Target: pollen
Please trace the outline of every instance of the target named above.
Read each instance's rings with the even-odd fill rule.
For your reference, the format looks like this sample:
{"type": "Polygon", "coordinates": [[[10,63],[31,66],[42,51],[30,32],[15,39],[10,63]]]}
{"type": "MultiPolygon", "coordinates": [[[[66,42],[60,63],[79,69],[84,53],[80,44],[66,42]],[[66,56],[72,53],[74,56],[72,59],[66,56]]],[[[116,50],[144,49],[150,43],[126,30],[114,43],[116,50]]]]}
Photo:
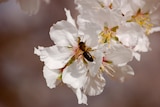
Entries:
{"type": "Polygon", "coordinates": [[[149,13],[143,13],[142,14],[141,9],[139,9],[136,14],[132,16],[131,20],[128,21],[131,22],[135,22],[145,29],[146,34],[149,34],[149,32],[153,26],[153,24],[151,22],[149,13]]]}
{"type": "Polygon", "coordinates": [[[113,4],[111,2],[110,5],[108,6],[111,10],[113,8],[113,4]]]}
{"type": "Polygon", "coordinates": [[[111,39],[118,40],[118,38],[116,36],[116,31],[118,28],[118,26],[116,26],[112,28],[104,27],[103,31],[99,32],[101,33],[99,34],[101,39],[100,38],[100,43],[106,43],[110,44],[111,39]]]}
{"type": "Polygon", "coordinates": [[[105,8],[105,4],[102,2],[98,1],[99,5],[103,8],[105,8]]]}

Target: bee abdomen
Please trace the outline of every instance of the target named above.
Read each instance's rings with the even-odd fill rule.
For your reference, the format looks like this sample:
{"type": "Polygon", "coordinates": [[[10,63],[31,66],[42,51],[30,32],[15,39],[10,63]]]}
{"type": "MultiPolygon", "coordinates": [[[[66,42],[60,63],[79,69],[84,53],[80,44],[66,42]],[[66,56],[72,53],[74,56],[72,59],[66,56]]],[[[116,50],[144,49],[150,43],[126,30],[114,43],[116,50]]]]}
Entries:
{"type": "Polygon", "coordinates": [[[88,61],[93,62],[93,58],[89,52],[84,51],[83,54],[83,55],[88,61]]]}

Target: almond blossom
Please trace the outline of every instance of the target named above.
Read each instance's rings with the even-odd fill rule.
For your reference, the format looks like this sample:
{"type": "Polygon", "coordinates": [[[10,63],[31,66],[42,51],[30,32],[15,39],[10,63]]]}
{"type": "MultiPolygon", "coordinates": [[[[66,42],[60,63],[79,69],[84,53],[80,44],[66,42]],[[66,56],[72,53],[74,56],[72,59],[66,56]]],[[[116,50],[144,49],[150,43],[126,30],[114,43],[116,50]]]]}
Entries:
{"type": "Polygon", "coordinates": [[[159,24],[160,24],[159,14],[156,14],[158,10],[159,7],[160,9],[160,4],[159,0],[151,0],[153,1],[147,0],[140,0],[142,1],[136,0],[131,1],[129,0],[126,0],[122,1],[122,4],[121,11],[124,15],[125,16],[127,21],[130,22],[134,22],[138,24],[138,25],[144,29],[144,31],[147,35],[154,32],[152,31],[158,27],[159,29],[160,32],[159,24]]]}
{"type": "Polygon", "coordinates": [[[37,54],[44,63],[45,64],[44,71],[44,76],[46,79],[47,84],[50,88],[54,88],[59,83],[59,79],[69,87],[76,93],[78,99],[78,103],[81,104],[82,103],[87,104],[87,100],[86,95],[91,95],[89,96],[97,95],[101,93],[105,84],[105,79],[104,79],[99,71],[100,66],[102,61],[102,55],[101,51],[98,50],[98,41],[97,32],[95,32],[99,29],[95,24],[91,23],[86,23],[85,28],[86,29],[82,29],[78,30],[78,28],[77,28],[74,20],[71,16],[69,11],[65,9],[67,18],[67,21],[63,20],[58,22],[51,27],[50,32],[50,36],[53,41],[54,41],[55,45],[54,46],[43,48],[45,47],[39,47],[37,50],[35,47],[35,54],[37,54]]]}

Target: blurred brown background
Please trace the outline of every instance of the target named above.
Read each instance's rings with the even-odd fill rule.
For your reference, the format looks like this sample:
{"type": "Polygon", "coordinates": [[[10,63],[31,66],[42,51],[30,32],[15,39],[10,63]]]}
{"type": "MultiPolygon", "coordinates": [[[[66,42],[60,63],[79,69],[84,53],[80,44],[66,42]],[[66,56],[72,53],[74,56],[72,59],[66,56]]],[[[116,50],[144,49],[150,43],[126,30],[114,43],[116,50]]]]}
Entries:
{"type": "MultiPolygon", "coordinates": [[[[73,0],[51,0],[50,4],[46,4],[42,2],[39,12],[35,15],[29,16],[23,13],[19,5],[13,0],[9,0],[11,1],[1,3],[0,6],[0,107],[83,107],[86,105],[78,105],[76,96],[70,89],[63,85],[58,87],[54,89],[49,89],[46,85],[45,80],[42,73],[43,63],[39,59],[33,52],[33,48],[39,46],[50,46],[54,44],[50,39],[49,34],[49,30],[53,23],[55,23],[60,20],[65,19],[64,7],[71,10],[73,16],[76,17],[77,11],[76,13],[74,2],[73,0]]],[[[156,33],[152,35],[151,34],[150,39],[152,51],[143,54],[140,62],[134,60],[131,64],[135,71],[136,76],[123,83],[123,84],[115,80],[110,78],[106,78],[107,82],[106,86],[103,93],[101,95],[93,97],[88,97],[88,107],[160,107],[160,47],[160,33],[156,33]]]]}

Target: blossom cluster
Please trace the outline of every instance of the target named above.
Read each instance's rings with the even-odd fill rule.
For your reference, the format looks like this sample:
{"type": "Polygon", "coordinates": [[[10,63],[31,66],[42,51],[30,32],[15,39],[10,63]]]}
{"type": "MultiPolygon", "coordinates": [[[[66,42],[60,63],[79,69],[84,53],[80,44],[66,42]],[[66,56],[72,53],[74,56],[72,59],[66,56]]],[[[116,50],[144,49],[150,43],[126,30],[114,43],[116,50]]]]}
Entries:
{"type": "Polygon", "coordinates": [[[77,20],[73,19],[69,10],[65,9],[67,19],[65,20],[59,21],[51,27],[49,34],[52,41],[53,39],[54,45],[49,47],[41,47],[35,48],[34,53],[39,56],[40,56],[40,60],[44,62],[43,73],[48,87],[54,88],[61,83],[65,84],[74,91],[77,97],[79,104],[87,104],[87,96],[94,96],[98,95],[102,93],[105,86],[106,82],[104,75],[110,76],[114,78],[118,79],[122,82],[127,78],[134,75],[134,72],[132,68],[128,63],[134,58],[140,61],[140,52],[148,52],[150,49],[149,44],[149,40],[148,36],[154,32],[160,31],[160,22],[158,14],[158,9],[160,6],[159,0],[94,0],[75,0],[76,8],[79,12],[79,13],[76,19],[77,20]]]}

